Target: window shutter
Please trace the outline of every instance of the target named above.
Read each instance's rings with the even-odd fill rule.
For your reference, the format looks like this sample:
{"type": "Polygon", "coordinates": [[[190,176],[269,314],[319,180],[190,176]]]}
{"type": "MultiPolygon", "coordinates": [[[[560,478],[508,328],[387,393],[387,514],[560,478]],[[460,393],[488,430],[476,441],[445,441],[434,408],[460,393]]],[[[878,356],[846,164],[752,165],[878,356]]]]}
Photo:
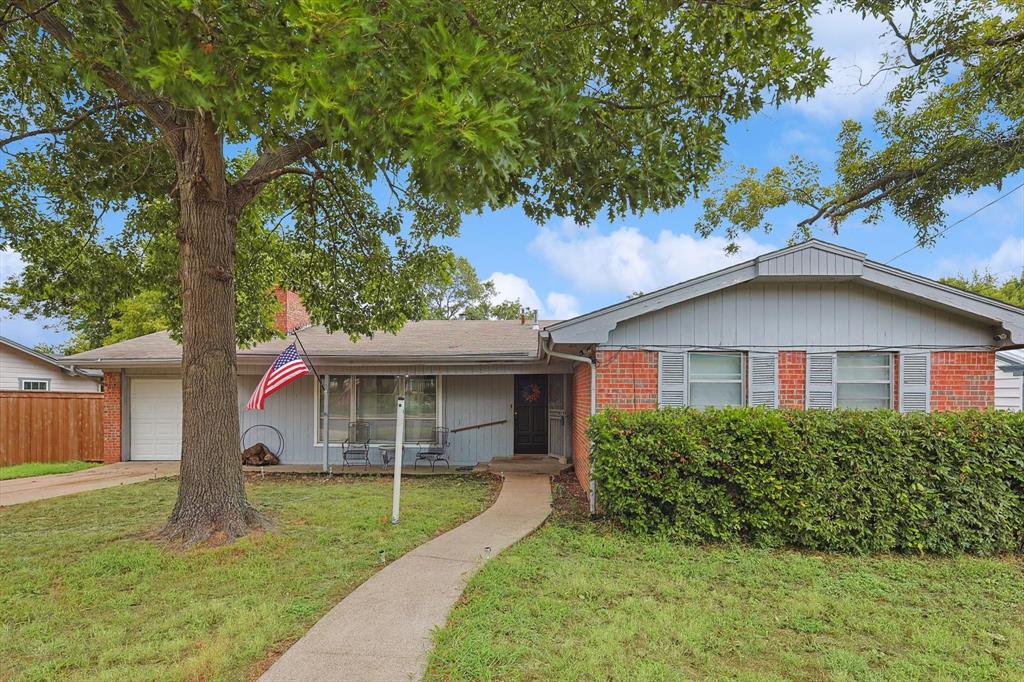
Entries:
{"type": "Polygon", "coordinates": [[[900,412],[930,412],[930,352],[900,352],[900,384],[899,389],[900,395],[899,406],[900,412]]]}
{"type": "Polygon", "coordinates": [[[748,356],[749,365],[748,372],[748,405],[753,406],[764,406],[778,408],[778,357],[777,353],[750,352],[748,356]]]}
{"type": "Polygon", "coordinates": [[[686,368],[687,354],[676,352],[659,352],[659,407],[681,407],[686,406],[686,368]]]}
{"type": "Polygon", "coordinates": [[[831,410],[836,408],[836,355],[832,353],[807,353],[807,372],[806,405],[808,409],[822,409],[831,410]]]}

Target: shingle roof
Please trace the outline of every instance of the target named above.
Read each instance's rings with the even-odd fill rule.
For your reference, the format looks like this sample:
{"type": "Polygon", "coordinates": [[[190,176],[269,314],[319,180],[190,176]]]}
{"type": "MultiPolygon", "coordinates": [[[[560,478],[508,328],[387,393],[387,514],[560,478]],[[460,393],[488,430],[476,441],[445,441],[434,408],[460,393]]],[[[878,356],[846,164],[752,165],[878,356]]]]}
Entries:
{"type": "MultiPolygon", "coordinates": [[[[374,361],[400,360],[470,361],[477,360],[499,361],[536,360],[539,356],[538,331],[517,321],[425,320],[407,323],[397,334],[376,333],[372,338],[362,338],[354,342],[344,333],[328,333],[323,327],[317,326],[299,330],[298,336],[310,357],[374,361]]],[[[181,347],[165,332],[158,332],[63,358],[65,362],[96,366],[116,366],[120,364],[176,362],[181,358],[181,347]]],[[[289,338],[275,339],[238,352],[239,361],[277,355],[295,339],[289,338]]]]}

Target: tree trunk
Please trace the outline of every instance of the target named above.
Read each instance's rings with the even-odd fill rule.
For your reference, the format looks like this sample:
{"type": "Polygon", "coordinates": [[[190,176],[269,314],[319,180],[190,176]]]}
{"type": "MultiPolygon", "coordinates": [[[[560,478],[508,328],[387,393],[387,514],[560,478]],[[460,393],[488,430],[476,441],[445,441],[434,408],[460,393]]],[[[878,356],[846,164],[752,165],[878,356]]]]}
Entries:
{"type": "Polygon", "coordinates": [[[269,524],[266,518],[250,506],[246,498],[239,452],[239,424],[236,369],[234,262],[237,218],[229,208],[222,139],[209,115],[189,114],[183,116],[183,129],[176,155],[180,216],[178,233],[182,298],[182,365],[183,409],[180,484],[177,502],[160,536],[190,545],[212,539],[230,540],[269,524]]]}

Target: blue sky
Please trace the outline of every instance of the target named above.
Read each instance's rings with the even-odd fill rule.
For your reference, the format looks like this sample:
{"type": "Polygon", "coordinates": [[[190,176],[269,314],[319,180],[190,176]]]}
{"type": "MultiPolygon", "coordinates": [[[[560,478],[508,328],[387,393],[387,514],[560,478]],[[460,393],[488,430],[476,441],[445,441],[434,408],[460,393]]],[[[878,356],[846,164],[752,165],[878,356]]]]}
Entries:
{"type": "MultiPolygon", "coordinates": [[[[724,254],[724,238],[701,239],[692,229],[699,212],[699,199],[672,211],[580,226],[558,219],[539,227],[516,208],[465,217],[461,236],[448,242],[455,252],[469,258],[482,278],[493,278],[502,298],[518,298],[539,310],[543,318],[564,318],[621,300],[635,290],[647,291],[692,277],[785,245],[796,222],[807,215],[805,210],[787,209],[772,214],[773,233],[754,232],[740,240],[741,252],[731,259],[724,254]]],[[[871,73],[888,46],[880,37],[882,25],[850,14],[834,13],[815,19],[815,38],[834,59],[831,71],[832,82],[812,100],[765,112],[729,130],[728,161],[761,168],[784,163],[794,152],[830,168],[835,136],[844,117],[867,121],[891,82],[876,82],[866,89],[858,86],[860,72],[871,73]]],[[[952,228],[933,249],[918,248],[894,261],[892,265],[934,278],[984,268],[1005,277],[1024,269],[1024,192],[1022,188],[952,228]]],[[[891,217],[873,227],[849,220],[838,235],[822,229],[818,237],[865,252],[870,259],[885,262],[914,245],[913,228],[891,217]]],[[[67,334],[39,322],[0,316],[0,333],[29,345],[61,342],[67,334]]],[[[1022,174],[1005,182],[1002,192],[993,188],[949,200],[947,225],[959,220],[1024,181],[1022,174]]],[[[17,255],[0,252],[0,269],[4,278],[18,270],[17,255]]]]}

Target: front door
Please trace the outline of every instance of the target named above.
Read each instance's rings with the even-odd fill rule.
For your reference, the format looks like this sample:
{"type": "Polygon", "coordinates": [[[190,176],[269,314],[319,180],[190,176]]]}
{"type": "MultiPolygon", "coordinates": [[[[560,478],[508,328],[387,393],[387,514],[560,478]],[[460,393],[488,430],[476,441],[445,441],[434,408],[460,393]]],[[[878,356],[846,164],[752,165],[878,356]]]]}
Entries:
{"type": "Polygon", "coordinates": [[[515,379],[514,416],[514,454],[547,454],[548,449],[547,434],[547,412],[548,388],[546,375],[517,375],[515,379]]]}

